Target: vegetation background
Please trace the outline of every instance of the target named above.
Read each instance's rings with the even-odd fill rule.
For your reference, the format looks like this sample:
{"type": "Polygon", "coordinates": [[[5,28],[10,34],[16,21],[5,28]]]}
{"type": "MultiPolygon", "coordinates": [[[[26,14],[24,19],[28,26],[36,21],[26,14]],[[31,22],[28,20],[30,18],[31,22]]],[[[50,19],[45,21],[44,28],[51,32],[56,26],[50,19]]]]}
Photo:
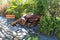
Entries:
{"type": "MultiPolygon", "coordinates": [[[[13,15],[16,15],[16,18],[18,18],[25,14],[29,12],[33,12],[35,14],[39,15],[40,14],[44,14],[44,16],[41,20],[40,18],[40,25],[39,23],[40,27],[38,31],[39,32],[46,35],[51,36],[56,35],[59,39],[60,37],[60,0],[12,0],[8,2],[9,4],[9,6],[6,11],[7,15],[9,13],[15,14],[13,15]]],[[[2,1],[0,0],[1,1],[0,4],[2,4],[2,1]]]]}

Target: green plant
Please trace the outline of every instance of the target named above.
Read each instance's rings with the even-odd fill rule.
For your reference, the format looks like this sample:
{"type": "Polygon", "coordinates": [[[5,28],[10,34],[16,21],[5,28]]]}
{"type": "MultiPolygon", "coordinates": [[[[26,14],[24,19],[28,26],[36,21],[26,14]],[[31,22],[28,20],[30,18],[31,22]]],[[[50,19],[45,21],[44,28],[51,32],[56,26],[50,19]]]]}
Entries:
{"type": "Polygon", "coordinates": [[[57,34],[56,34],[59,40],[60,40],[60,17],[56,17],[56,26],[55,24],[57,34]]]}
{"type": "Polygon", "coordinates": [[[43,32],[41,33],[49,35],[51,34],[52,36],[51,32],[55,29],[54,28],[55,23],[54,25],[54,19],[50,17],[52,16],[49,16],[49,14],[45,16],[44,17],[44,18],[40,20],[40,26],[41,26],[39,30],[41,31],[39,32],[43,32]]]}
{"type": "Polygon", "coordinates": [[[28,40],[40,40],[40,38],[36,35],[34,35],[30,34],[30,38],[29,36],[28,40]]]}
{"type": "Polygon", "coordinates": [[[43,3],[42,2],[38,0],[39,1],[35,0],[29,0],[25,2],[22,0],[12,0],[10,4],[10,7],[5,11],[8,12],[12,12],[15,16],[16,14],[17,19],[18,18],[24,14],[28,13],[29,12],[34,12],[32,13],[36,14],[44,13],[44,8],[45,10],[43,3]]]}
{"type": "Polygon", "coordinates": [[[24,5],[22,1],[23,0],[12,0],[10,3],[10,7],[5,11],[8,12],[12,12],[16,17],[17,18],[18,18],[24,14],[22,13],[25,13],[24,9],[25,11],[25,9],[24,5]]]}
{"type": "MultiPolygon", "coordinates": [[[[46,12],[44,18],[42,19],[40,19],[40,27],[39,32],[44,33],[42,34],[51,35],[49,36],[54,35],[55,31],[57,35],[58,33],[60,36],[60,24],[59,26],[60,23],[60,19],[59,21],[60,17],[59,18],[60,13],[59,15],[60,9],[59,11],[60,8],[58,3],[57,0],[56,1],[54,0],[53,1],[49,1],[51,2],[47,4],[50,4],[46,6],[48,7],[44,7],[46,8],[45,11],[46,12]]],[[[45,4],[44,4],[45,6],[47,5],[45,4]]],[[[48,2],[48,1],[47,0],[47,2],[48,2]]]]}

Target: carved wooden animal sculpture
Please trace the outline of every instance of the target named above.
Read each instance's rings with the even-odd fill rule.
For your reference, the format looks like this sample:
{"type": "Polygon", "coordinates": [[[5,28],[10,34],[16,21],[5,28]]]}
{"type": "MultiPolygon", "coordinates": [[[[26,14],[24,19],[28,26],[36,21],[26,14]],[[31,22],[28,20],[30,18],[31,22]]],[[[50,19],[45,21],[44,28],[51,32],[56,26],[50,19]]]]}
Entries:
{"type": "Polygon", "coordinates": [[[37,25],[41,17],[42,19],[43,15],[44,14],[39,14],[41,15],[32,15],[32,16],[28,18],[26,16],[25,20],[24,20],[20,18],[16,20],[16,21],[11,24],[14,25],[18,23],[22,26],[25,26],[27,23],[29,26],[33,26],[37,25]]]}

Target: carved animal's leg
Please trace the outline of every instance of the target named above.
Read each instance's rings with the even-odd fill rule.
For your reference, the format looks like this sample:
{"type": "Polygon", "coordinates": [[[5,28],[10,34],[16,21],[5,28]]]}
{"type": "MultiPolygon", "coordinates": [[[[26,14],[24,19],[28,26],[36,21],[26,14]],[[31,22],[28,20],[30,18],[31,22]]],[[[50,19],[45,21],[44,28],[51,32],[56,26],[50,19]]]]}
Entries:
{"type": "Polygon", "coordinates": [[[33,27],[37,25],[39,23],[35,22],[32,22],[30,27],[33,27]]]}
{"type": "Polygon", "coordinates": [[[10,24],[13,26],[17,24],[18,22],[19,24],[20,19],[20,18],[10,24]]]}
{"type": "Polygon", "coordinates": [[[27,23],[28,26],[31,26],[32,23],[27,23]]]}
{"type": "Polygon", "coordinates": [[[21,26],[25,26],[26,22],[27,21],[22,19],[21,18],[20,23],[21,26]]]}
{"type": "Polygon", "coordinates": [[[30,26],[31,27],[33,27],[35,24],[33,21],[30,26]]]}

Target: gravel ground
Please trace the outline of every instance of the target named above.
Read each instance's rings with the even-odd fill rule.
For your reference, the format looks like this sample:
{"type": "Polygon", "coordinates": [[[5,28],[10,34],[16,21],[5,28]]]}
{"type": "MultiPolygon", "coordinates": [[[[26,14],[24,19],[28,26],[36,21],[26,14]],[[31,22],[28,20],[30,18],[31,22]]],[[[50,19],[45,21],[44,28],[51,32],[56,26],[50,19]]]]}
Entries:
{"type": "MultiPolygon", "coordinates": [[[[13,21],[15,20],[11,19],[7,20],[5,17],[1,16],[0,17],[0,40],[25,40],[27,39],[29,35],[28,32],[32,33],[36,33],[34,32],[38,30],[38,26],[31,28],[30,28],[27,26],[23,27],[25,28],[22,27],[18,24],[17,23],[15,27],[13,27],[9,24],[13,21]],[[37,29],[36,30],[36,28],[37,28],[37,29]],[[3,39],[1,39],[1,38],[2,38],[3,39]]],[[[58,39],[54,36],[52,37],[48,36],[45,36],[41,34],[38,34],[38,36],[39,36],[41,40],[56,40],[58,39]]]]}

